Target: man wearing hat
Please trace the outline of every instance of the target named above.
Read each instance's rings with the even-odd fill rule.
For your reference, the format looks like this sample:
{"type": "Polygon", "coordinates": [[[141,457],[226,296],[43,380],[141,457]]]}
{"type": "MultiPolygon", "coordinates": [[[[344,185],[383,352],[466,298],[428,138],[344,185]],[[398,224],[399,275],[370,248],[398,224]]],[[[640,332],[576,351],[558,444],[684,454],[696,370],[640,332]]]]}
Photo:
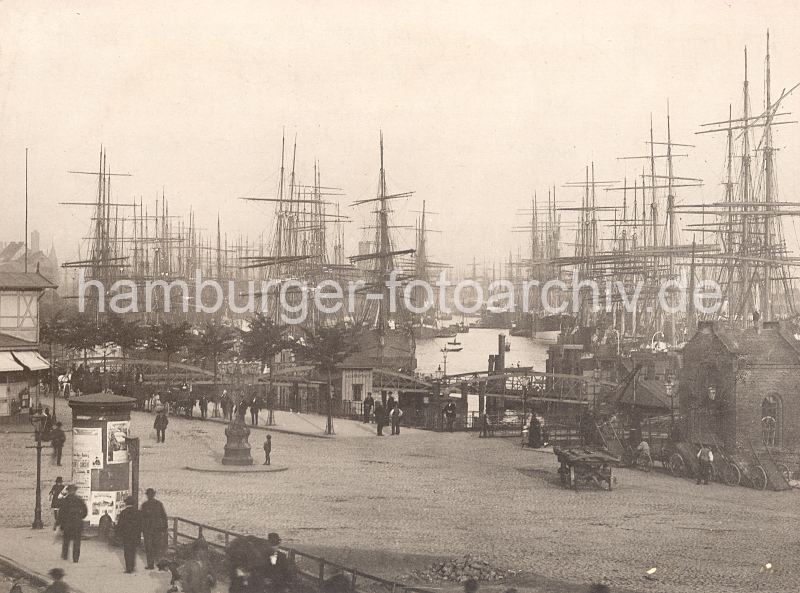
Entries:
{"type": "Polygon", "coordinates": [[[54,515],[54,520],[53,531],[55,531],[58,525],[58,514],[61,501],[61,496],[65,486],[63,483],[63,477],[58,476],[49,493],[49,496],[51,501],[51,505],[54,515]]]}
{"type": "Polygon", "coordinates": [[[268,534],[267,540],[268,548],[264,577],[266,586],[265,591],[274,592],[283,592],[287,591],[292,580],[293,572],[289,564],[289,560],[285,553],[281,552],[279,548],[281,540],[278,534],[273,532],[268,534]]]}
{"type": "Polygon", "coordinates": [[[71,541],[73,545],[72,550],[73,562],[77,563],[80,557],[82,530],[83,532],[83,521],[88,513],[88,509],[82,499],[76,495],[77,485],[71,484],[67,486],[67,496],[61,501],[59,509],[59,523],[63,534],[62,549],[62,559],[67,560],[71,541]]]}
{"type": "Polygon", "coordinates": [[[61,466],[61,462],[63,447],[65,443],[66,439],[65,433],[62,429],[62,423],[56,421],[55,428],[50,431],[51,443],[57,466],[61,466]]]}
{"type": "Polygon", "coordinates": [[[57,567],[50,570],[48,574],[54,581],[45,589],[44,593],[69,593],[69,588],[63,580],[65,573],[63,569],[57,567]]]}
{"type": "Polygon", "coordinates": [[[125,498],[125,502],[126,508],[122,510],[118,517],[116,532],[123,546],[126,573],[133,573],[135,569],[136,558],[136,554],[140,541],[142,529],[140,512],[135,506],[134,498],[129,496],[125,498]]]}
{"type": "Polygon", "coordinates": [[[141,530],[144,537],[144,543],[146,555],[146,569],[154,569],[154,563],[161,557],[166,546],[168,527],[167,515],[162,503],[155,498],[156,491],[149,487],[145,492],[147,499],[141,506],[141,530]]]}

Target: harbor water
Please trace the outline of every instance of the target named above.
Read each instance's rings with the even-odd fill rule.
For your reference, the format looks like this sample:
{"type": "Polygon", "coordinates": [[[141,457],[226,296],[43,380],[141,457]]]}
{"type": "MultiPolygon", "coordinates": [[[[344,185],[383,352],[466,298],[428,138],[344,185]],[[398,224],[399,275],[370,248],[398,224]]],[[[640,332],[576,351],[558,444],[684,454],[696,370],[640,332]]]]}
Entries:
{"type": "MultiPolygon", "coordinates": [[[[507,330],[471,328],[468,333],[458,334],[455,339],[461,343],[459,347],[463,349],[459,352],[447,352],[446,371],[448,375],[477,371],[486,371],[488,367],[488,356],[497,353],[498,347],[498,335],[505,334],[507,342],[511,344],[510,351],[505,354],[506,367],[517,366],[531,366],[537,371],[544,371],[547,354],[548,342],[521,337],[510,337],[507,330]]],[[[433,375],[440,367],[444,370],[444,353],[440,351],[455,338],[439,338],[416,341],[417,372],[423,375],[433,375]]]]}

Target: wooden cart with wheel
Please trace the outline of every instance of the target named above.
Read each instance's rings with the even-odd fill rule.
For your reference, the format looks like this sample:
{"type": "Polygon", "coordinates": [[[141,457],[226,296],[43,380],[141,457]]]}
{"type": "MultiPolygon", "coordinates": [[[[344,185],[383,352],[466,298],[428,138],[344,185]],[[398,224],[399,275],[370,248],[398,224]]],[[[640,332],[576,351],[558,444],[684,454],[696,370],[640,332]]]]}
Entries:
{"type": "Polygon", "coordinates": [[[554,446],[554,452],[560,464],[558,471],[562,484],[572,489],[576,489],[579,482],[590,482],[602,489],[605,482],[607,490],[612,490],[614,481],[612,473],[612,465],[619,463],[619,458],[612,455],[605,451],[585,448],[562,449],[554,446]]]}

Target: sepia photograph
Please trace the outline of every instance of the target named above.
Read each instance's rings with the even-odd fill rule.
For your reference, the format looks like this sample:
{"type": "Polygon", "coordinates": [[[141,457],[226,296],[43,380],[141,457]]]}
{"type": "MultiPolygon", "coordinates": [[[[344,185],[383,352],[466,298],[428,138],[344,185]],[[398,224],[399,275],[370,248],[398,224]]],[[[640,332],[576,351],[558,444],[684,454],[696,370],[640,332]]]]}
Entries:
{"type": "Polygon", "coordinates": [[[800,25],[800,4],[787,0],[693,0],[313,1],[1,0],[0,21],[0,475],[5,491],[0,526],[0,593],[794,593],[800,589],[800,334],[800,25]]]}

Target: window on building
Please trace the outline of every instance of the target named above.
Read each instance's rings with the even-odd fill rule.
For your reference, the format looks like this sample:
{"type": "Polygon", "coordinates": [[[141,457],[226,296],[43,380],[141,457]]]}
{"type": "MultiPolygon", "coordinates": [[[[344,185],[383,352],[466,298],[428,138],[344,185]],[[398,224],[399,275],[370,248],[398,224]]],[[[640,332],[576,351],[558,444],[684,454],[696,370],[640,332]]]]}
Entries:
{"type": "Polygon", "coordinates": [[[363,384],[352,384],[352,397],[353,401],[362,401],[363,391],[363,384]]]}
{"type": "Polygon", "coordinates": [[[762,401],[761,408],[762,442],[767,446],[781,446],[781,401],[776,395],[770,395],[762,401]]]}

